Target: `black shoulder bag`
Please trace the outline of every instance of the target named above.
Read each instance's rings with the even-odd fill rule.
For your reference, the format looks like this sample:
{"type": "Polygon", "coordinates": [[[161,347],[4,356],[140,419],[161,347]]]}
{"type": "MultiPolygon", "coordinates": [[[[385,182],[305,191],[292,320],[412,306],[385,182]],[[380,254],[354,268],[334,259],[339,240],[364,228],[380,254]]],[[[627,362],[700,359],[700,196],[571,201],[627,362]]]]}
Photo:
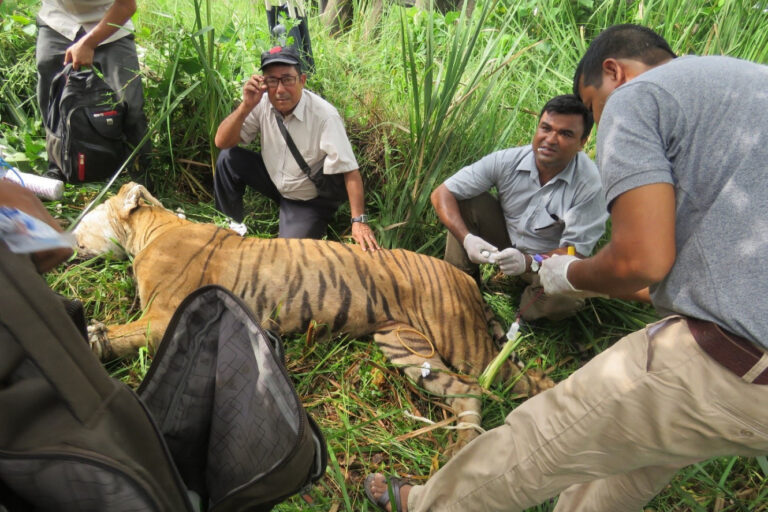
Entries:
{"type": "Polygon", "coordinates": [[[276,114],[276,120],[281,133],[285,140],[287,145],[299,166],[316,187],[318,192],[318,197],[335,201],[340,203],[346,201],[348,198],[343,174],[334,174],[328,175],[323,173],[322,166],[318,172],[312,173],[311,169],[304,159],[287,130],[280,115],[276,114]]]}

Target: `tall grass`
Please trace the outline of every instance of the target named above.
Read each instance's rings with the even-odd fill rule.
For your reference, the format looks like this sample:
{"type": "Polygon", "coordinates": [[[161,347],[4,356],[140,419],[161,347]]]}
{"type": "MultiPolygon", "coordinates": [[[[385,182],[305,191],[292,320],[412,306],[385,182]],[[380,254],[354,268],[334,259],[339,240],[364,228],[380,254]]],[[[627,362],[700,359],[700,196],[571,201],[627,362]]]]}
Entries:
{"type": "MultiPolygon", "coordinates": [[[[493,150],[530,143],[540,107],[552,96],[570,91],[572,72],[590,40],[606,25],[628,22],[641,23],[662,33],[678,53],[727,54],[766,63],[768,59],[768,14],[765,0],[564,0],[479,1],[471,17],[461,12],[427,12],[386,2],[380,17],[372,17],[369,2],[352,1],[352,25],[330,37],[315,15],[308,20],[317,68],[307,85],[336,105],[347,125],[365,179],[368,205],[383,244],[440,255],[445,234],[428,203],[431,190],[453,172],[493,150]]],[[[152,134],[155,192],[169,208],[183,207],[190,218],[204,222],[220,221],[208,192],[216,153],[211,141],[217,124],[239,102],[243,80],[258,68],[259,54],[270,45],[263,4],[244,0],[140,0],[136,22],[149,119],[155,121],[169,111],[152,134]],[[169,108],[185,93],[177,108],[169,108]]],[[[314,345],[300,335],[288,341],[288,364],[301,396],[326,433],[332,455],[328,474],[313,492],[316,510],[372,511],[362,492],[362,477],[372,470],[394,471],[423,481],[441,465],[440,452],[450,442],[451,432],[439,429],[417,432],[423,425],[404,415],[405,411],[439,420],[447,417],[441,402],[394,371],[368,340],[337,339],[314,345]]],[[[41,128],[34,95],[34,12],[40,3],[32,0],[5,0],[0,9],[0,142],[24,169],[45,170],[41,128]]],[[[637,304],[597,299],[575,317],[559,323],[541,321],[524,326],[526,336],[517,351],[520,358],[561,380],[620,337],[654,319],[655,312],[637,304]]],[[[766,510],[768,461],[724,456],[684,469],[650,505],[657,511],[766,510]]],[[[128,263],[97,259],[70,261],[48,277],[51,284],[64,294],[82,298],[92,319],[122,323],[140,314],[128,263]]],[[[485,269],[484,297],[505,324],[516,315],[520,284],[490,278],[492,269],[485,269]]],[[[484,427],[493,428],[521,401],[501,385],[484,397],[484,427]]],[[[73,220],[99,189],[95,186],[68,187],[60,208],[51,203],[51,213],[67,222],[73,220]]],[[[261,236],[275,234],[276,213],[263,202],[252,198],[247,222],[261,236]]],[[[109,366],[109,370],[133,385],[142,378],[149,360],[146,355],[109,366]]],[[[287,511],[310,509],[297,497],[277,509],[287,511]]],[[[349,227],[345,210],[333,226],[340,235],[349,227]]],[[[553,510],[551,503],[532,510],[553,510]]]]}

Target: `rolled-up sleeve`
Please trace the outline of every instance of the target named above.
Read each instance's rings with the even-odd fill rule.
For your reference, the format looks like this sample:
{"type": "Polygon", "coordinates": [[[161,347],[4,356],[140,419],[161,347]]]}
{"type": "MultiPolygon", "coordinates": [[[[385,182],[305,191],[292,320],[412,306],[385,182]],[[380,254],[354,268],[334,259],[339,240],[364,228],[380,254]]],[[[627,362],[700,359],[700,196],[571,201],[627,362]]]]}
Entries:
{"type": "Polygon", "coordinates": [[[505,150],[492,153],[482,158],[474,163],[463,168],[447,179],[443,182],[450,192],[459,200],[470,199],[490,190],[497,182],[500,174],[504,168],[509,167],[509,162],[504,160],[505,150]]]}
{"type": "Polygon", "coordinates": [[[562,234],[560,247],[573,246],[578,254],[589,255],[605,231],[605,226],[608,216],[603,190],[598,182],[587,188],[582,195],[565,214],[565,228],[562,234]]]}

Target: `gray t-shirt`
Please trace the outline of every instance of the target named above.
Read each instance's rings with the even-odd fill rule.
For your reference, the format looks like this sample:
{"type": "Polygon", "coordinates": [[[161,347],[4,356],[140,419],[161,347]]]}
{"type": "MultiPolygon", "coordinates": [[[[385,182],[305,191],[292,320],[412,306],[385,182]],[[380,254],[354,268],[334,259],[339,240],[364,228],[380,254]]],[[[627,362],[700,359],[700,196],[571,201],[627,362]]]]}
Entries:
{"type": "Polygon", "coordinates": [[[608,204],[625,191],[648,184],[669,183],[674,185],[676,196],[676,262],[663,281],[651,287],[651,299],[661,313],[678,313],[715,322],[768,348],[768,317],[765,306],[768,293],[768,67],[728,57],[687,57],[679,58],[642,74],[614,91],[606,102],[598,132],[598,161],[608,204]]]}
{"type": "Polygon", "coordinates": [[[604,231],[607,215],[598,171],[595,165],[583,152],[579,152],[566,168],[542,187],[539,178],[531,145],[527,145],[495,152],[460,170],[444,182],[449,191],[459,200],[471,198],[496,187],[510,239],[517,248],[526,253],[547,252],[570,244],[579,254],[589,255],[604,231]]]}

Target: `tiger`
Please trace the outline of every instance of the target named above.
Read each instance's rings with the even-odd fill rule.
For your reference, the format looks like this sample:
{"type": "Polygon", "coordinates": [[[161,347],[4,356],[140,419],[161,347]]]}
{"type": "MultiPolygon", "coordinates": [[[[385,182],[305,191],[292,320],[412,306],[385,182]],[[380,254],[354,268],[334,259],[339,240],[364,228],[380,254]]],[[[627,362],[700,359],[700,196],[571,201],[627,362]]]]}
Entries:
{"type": "MultiPolygon", "coordinates": [[[[191,222],[164,208],[142,185],[127,182],[115,195],[85,215],[74,231],[80,256],[90,257],[111,252],[114,257],[133,256],[133,268],[143,315],[135,321],[120,325],[91,325],[89,339],[93,351],[102,361],[135,354],[141,346],[155,351],[178,304],[195,289],[213,283],[224,287],[244,299],[262,325],[283,334],[302,333],[315,324],[328,337],[342,333],[355,338],[370,335],[389,361],[426,390],[443,397],[463,426],[449,452],[453,453],[479,434],[481,421],[481,390],[475,378],[459,377],[452,369],[476,378],[498,353],[488,327],[486,307],[475,280],[443,260],[401,249],[366,252],[356,245],[324,240],[244,237],[214,224],[191,222]]],[[[501,372],[502,379],[517,379],[512,391],[521,395],[532,395],[553,385],[551,380],[537,372],[521,372],[515,364],[507,361],[501,372]]]]}

